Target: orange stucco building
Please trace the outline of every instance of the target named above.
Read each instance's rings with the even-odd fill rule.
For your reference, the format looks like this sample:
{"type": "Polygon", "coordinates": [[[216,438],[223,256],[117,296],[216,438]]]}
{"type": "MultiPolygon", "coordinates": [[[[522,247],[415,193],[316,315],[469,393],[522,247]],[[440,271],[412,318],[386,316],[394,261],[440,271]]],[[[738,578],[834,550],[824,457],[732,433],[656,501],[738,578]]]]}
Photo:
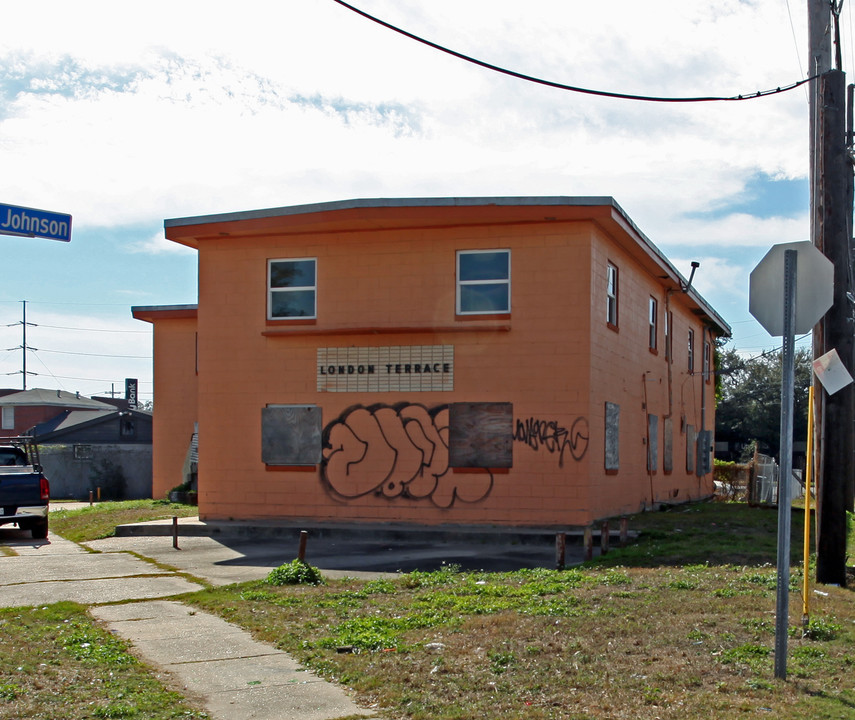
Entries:
{"type": "Polygon", "coordinates": [[[161,497],[183,480],[191,437],[198,428],[198,504],[202,519],[257,518],[294,520],[533,526],[582,526],[599,519],[710,495],[714,414],[713,341],[731,330],[610,198],[543,197],[354,200],[165,221],[166,238],[198,250],[199,293],[197,306],[134,307],[133,315],[154,325],[154,496],[161,497]]]}

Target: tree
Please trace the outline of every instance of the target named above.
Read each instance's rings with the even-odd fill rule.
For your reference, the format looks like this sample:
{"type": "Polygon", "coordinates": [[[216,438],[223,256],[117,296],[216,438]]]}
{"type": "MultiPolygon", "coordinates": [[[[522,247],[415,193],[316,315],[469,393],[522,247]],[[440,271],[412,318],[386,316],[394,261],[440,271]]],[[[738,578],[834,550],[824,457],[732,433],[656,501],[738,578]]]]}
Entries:
{"type": "MultiPolygon", "coordinates": [[[[745,447],[755,440],[759,451],[779,458],[781,405],[782,351],[769,352],[755,357],[743,357],[734,349],[720,349],[718,351],[718,380],[716,418],[716,441],[730,443],[737,447],[745,447]]],[[[794,441],[806,440],[808,396],[812,370],[812,354],[810,348],[798,348],[795,353],[793,432],[794,441]]]]}

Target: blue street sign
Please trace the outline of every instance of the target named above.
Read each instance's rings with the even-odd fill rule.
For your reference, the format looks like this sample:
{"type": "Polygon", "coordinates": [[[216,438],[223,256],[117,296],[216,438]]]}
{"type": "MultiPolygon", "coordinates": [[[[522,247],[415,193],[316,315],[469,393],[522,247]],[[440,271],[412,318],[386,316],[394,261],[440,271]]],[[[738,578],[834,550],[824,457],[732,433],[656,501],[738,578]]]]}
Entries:
{"type": "Polygon", "coordinates": [[[71,238],[71,228],[72,220],[71,215],[23,207],[13,206],[0,203],[0,234],[30,237],[41,237],[60,241],[69,242],[71,238]]]}

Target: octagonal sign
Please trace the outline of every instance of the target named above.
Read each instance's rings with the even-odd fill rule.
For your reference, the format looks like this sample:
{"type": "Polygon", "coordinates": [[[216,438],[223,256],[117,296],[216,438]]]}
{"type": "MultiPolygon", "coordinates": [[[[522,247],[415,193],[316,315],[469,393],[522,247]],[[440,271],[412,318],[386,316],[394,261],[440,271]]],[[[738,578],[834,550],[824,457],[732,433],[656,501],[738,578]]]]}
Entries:
{"type": "Polygon", "coordinates": [[[782,336],[784,332],[784,300],[785,250],[797,250],[796,289],[796,316],[794,334],[804,334],[810,332],[814,326],[831,307],[833,302],[834,265],[810,241],[778,244],[772,247],[750,274],[749,291],[749,311],[772,336],[782,336]]]}

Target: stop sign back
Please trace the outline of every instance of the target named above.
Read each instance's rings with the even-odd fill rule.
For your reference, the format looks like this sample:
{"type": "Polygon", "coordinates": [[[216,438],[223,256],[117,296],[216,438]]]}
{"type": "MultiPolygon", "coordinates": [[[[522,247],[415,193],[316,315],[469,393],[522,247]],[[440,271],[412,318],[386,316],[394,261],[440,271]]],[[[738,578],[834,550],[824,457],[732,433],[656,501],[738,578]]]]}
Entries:
{"type": "Polygon", "coordinates": [[[773,246],[751,273],[749,287],[749,311],[772,336],[784,336],[784,251],[793,249],[798,253],[796,275],[796,316],[794,334],[804,334],[810,332],[814,326],[831,307],[833,302],[834,265],[810,241],[786,243],[773,246]]]}

